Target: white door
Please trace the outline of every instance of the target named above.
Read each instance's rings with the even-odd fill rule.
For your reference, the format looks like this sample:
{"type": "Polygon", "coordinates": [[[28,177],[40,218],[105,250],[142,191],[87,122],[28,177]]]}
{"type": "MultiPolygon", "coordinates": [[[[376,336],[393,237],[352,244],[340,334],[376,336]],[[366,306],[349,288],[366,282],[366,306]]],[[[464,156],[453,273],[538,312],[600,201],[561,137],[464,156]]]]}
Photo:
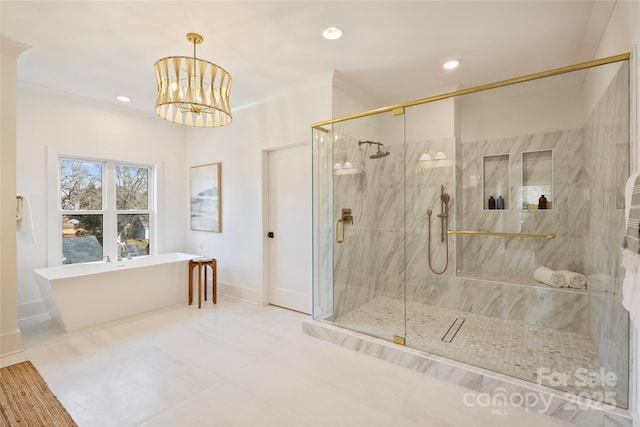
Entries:
{"type": "Polygon", "coordinates": [[[312,172],[311,145],[269,152],[268,219],[269,233],[268,242],[269,264],[269,303],[306,313],[311,313],[312,263],[312,172]]]}

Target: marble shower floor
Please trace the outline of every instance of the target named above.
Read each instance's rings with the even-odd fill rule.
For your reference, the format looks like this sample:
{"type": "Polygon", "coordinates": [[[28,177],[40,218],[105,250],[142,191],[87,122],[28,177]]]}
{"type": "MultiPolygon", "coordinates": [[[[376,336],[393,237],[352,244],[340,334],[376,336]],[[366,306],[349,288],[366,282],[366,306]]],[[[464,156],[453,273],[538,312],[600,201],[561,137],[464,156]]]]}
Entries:
{"type": "MultiPolygon", "coordinates": [[[[568,380],[566,386],[554,387],[565,391],[576,393],[582,390],[575,385],[576,369],[583,368],[590,372],[599,372],[602,365],[591,345],[589,336],[536,326],[517,321],[513,321],[414,302],[406,302],[407,319],[406,334],[404,327],[405,301],[384,297],[377,297],[369,302],[335,320],[333,324],[384,339],[393,340],[394,335],[406,337],[406,346],[472,365],[536,383],[538,382],[538,369],[545,369],[552,373],[566,373],[568,380]],[[441,340],[458,317],[465,320],[450,343],[441,340]]],[[[605,386],[597,390],[589,386],[589,391],[613,391],[605,386]]],[[[539,383],[550,386],[543,378],[539,383]]],[[[446,337],[451,338],[453,331],[446,337]]]]}

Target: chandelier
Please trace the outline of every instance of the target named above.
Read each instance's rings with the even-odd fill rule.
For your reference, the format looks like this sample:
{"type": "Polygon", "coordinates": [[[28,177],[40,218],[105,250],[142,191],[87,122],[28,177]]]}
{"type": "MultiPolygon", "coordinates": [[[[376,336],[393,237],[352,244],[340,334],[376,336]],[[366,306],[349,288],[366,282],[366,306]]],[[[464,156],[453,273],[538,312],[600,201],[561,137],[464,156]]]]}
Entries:
{"type": "Polygon", "coordinates": [[[193,57],[177,56],[163,58],[154,63],[154,68],[158,85],[158,91],[155,105],[157,114],[164,119],[176,123],[189,126],[209,128],[227,125],[232,121],[229,98],[232,79],[228,72],[214,63],[196,58],[196,45],[202,43],[204,37],[195,33],[187,33],[187,40],[193,44],[193,57]]]}

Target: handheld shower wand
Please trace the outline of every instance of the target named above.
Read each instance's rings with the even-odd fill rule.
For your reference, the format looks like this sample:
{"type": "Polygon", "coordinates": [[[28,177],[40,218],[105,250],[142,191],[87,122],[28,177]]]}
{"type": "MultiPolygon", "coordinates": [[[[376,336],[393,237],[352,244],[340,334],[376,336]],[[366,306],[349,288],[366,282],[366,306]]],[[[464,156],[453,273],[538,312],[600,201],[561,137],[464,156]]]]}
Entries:
{"type": "Polygon", "coordinates": [[[446,234],[448,226],[448,204],[450,200],[450,196],[444,192],[444,187],[445,186],[441,185],[441,213],[437,216],[441,218],[441,242],[445,242],[446,234]]]}
{"type": "Polygon", "coordinates": [[[440,198],[441,202],[441,213],[437,215],[441,220],[441,242],[445,242],[446,254],[446,260],[444,269],[441,271],[437,271],[432,267],[431,252],[431,219],[432,211],[430,208],[427,212],[428,218],[428,256],[429,266],[432,272],[436,274],[442,274],[447,270],[449,258],[448,249],[448,237],[447,233],[448,225],[448,205],[451,199],[449,194],[445,193],[444,185],[441,185],[441,194],[440,198]]]}

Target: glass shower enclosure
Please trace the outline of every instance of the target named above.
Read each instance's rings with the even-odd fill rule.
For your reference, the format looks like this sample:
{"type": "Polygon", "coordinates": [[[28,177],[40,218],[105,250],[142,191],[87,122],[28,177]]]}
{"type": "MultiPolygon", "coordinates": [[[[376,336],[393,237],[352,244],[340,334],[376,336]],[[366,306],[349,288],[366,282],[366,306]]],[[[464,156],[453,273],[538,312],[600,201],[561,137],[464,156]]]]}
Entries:
{"type": "Polygon", "coordinates": [[[620,247],[625,230],[624,186],[630,170],[629,115],[629,60],[614,58],[547,73],[508,84],[496,84],[406,104],[372,114],[364,113],[313,125],[314,319],[463,363],[578,395],[585,388],[584,375],[604,372],[617,379],[598,386],[596,391],[614,397],[616,407],[628,406],[629,333],[628,316],[621,303],[620,247]],[[566,381],[554,381],[553,373],[564,373],[566,381]]]}

